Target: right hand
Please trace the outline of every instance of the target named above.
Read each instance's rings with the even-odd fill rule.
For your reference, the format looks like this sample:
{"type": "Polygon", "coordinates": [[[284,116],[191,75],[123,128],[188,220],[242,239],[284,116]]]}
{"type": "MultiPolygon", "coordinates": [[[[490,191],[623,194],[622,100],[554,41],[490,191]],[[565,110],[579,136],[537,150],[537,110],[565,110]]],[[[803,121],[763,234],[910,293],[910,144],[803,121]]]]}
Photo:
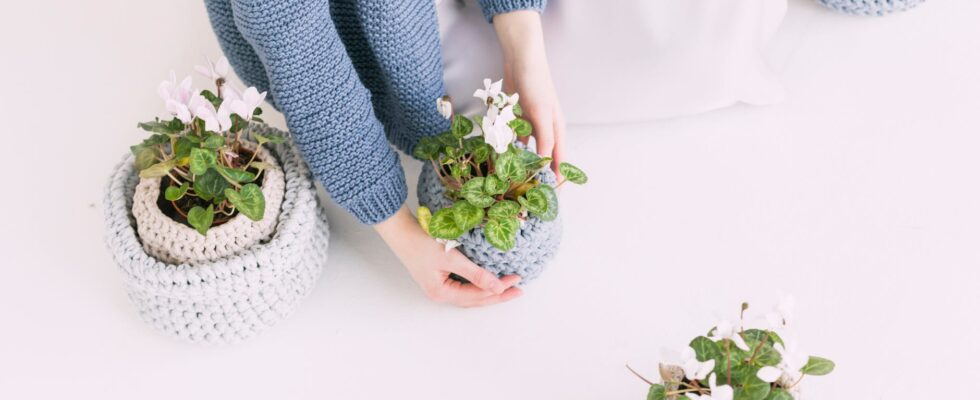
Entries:
{"type": "Polygon", "coordinates": [[[423,231],[415,218],[406,207],[402,206],[391,218],[373,226],[375,229],[409,271],[413,278],[431,300],[463,307],[472,307],[490,305],[510,300],[522,295],[521,289],[513,286],[520,281],[520,276],[510,275],[498,279],[494,274],[476,265],[456,249],[445,251],[443,246],[423,231]],[[455,274],[466,279],[468,284],[450,278],[450,274],[455,274]]]}

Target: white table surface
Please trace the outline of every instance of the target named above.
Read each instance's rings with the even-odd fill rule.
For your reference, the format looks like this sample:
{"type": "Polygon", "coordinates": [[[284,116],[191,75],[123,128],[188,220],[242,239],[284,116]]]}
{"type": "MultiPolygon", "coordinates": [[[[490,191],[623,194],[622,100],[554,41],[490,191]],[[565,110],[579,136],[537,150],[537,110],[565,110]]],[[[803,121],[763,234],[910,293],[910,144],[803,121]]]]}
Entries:
{"type": "MultiPolygon", "coordinates": [[[[0,398],[224,399],[228,398],[643,399],[647,388],[623,367],[627,363],[652,376],[662,347],[680,347],[722,315],[734,316],[741,300],[767,309],[782,292],[798,297],[798,329],[805,349],[838,362],[833,375],[806,381],[807,399],[913,399],[962,395],[978,379],[980,275],[980,1],[932,0],[914,11],[885,18],[855,18],[828,12],[808,1],[795,0],[768,57],[783,78],[789,93],[785,104],[762,108],[738,107],[683,119],[617,126],[572,126],[569,140],[570,158],[592,175],[587,188],[570,187],[561,194],[565,228],[561,254],[519,300],[492,308],[463,310],[429,303],[376,235],[328,202],[332,231],[330,261],[315,291],[292,317],[249,343],[214,348],[188,345],[157,333],[138,319],[102,241],[101,194],[109,169],[140,135],[134,125],[161,109],[153,90],[172,64],[185,74],[204,55],[218,52],[199,1],[143,2],[101,0],[87,3],[17,2],[0,25],[5,133],[0,274],[0,398]]],[[[406,162],[411,184],[420,167],[406,162]]]]}

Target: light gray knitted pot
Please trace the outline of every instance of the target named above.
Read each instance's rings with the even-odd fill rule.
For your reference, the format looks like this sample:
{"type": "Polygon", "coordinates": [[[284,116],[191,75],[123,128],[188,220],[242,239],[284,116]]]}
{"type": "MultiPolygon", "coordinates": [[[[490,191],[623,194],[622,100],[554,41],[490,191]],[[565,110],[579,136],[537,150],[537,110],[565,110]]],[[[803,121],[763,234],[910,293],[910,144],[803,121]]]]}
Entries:
{"type": "MultiPolygon", "coordinates": [[[[522,285],[538,277],[547,263],[555,256],[559,246],[562,232],[560,218],[547,222],[532,216],[523,224],[517,235],[514,248],[506,252],[502,252],[485,240],[482,227],[476,228],[466,233],[457,240],[461,243],[459,248],[471,261],[500,276],[516,274],[522,277],[522,285]]],[[[434,211],[452,206],[452,201],[444,195],[445,191],[431,163],[425,163],[418,182],[417,189],[420,204],[434,211]]],[[[536,177],[542,182],[556,185],[556,177],[550,169],[545,169],[536,177]]]]}
{"type": "MultiPolygon", "coordinates": [[[[327,259],[328,226],[325,214],[318,203],[316,190],[304,161],[291,144],[273,146],[285,175],[285,192],[275,233],[271,238],[236,254],[201,263],[173,265],[154,258],[145,252],[140,242],[131,210],[134,191],[139,181],[131,156],[127,156],[115,169],[109,182],[104,200],[106,227],[106,242],[114,260],[124,275],[128,295],[145,321],[164,332],[192,342],[226,343],[246,339],[273,325],[290,314],[311,291],[327,259]]],[[[272,131],[271,127],[254,127],[253,132],[272,131]]]]}
{"type": "Polygon", "coordinates": [[[832,8],[841,12],[858,15],[873,15],[882,16],[893,12],[902,11],[915,7],[926,0],[817,0],[821,3],[828,7],[832,8]]]}

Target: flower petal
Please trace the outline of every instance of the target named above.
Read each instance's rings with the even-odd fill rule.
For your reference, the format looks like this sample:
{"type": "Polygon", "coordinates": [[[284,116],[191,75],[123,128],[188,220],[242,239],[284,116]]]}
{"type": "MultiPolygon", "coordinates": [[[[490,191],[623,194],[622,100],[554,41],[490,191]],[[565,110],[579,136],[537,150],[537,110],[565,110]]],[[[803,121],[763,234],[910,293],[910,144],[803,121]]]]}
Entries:
{"type": "Polygon", "coordinates": [[[760,369],[757,373],[757,377],[763,381],[769,383],[775,382],[782,375],[782,371],[777,368],[769,366],[765,366],[760,369]]]}

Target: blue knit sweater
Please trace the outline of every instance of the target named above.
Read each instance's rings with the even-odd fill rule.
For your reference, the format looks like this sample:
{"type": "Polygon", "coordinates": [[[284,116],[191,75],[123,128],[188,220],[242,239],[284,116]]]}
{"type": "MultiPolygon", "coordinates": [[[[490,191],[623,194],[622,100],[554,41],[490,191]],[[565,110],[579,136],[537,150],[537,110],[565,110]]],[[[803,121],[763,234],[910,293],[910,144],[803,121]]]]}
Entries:
{"type": "MultiPolygon", "coordinates": [[[[441,52],[434,0],[205,0],[210,21],[222,48],[237,73],[247,84],[269,92],[268,98],[285,117],[288,128],[316,177],[335,201],[365,224],[383,222],[400,208],[407,196],[404,174],[397,156],[388,142],[409,154],[420,137],[440,133],[448,128],[448,122],[439,115],[435,107],[435,99],[443,95],[441,52]]],[[[522,9],[544,10],[546,0],[479,0],[488,21],[496,14],[522,9]]]]}

